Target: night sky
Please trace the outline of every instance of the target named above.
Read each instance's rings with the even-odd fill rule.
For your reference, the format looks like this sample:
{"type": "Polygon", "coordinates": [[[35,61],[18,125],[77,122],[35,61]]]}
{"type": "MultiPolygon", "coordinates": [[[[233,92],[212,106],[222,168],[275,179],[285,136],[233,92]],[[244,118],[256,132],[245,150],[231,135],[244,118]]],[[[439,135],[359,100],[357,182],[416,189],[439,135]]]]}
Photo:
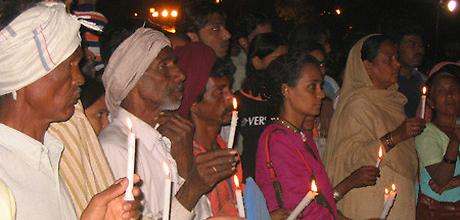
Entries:
{"type": "MultiPolygon", "coordinates": [[[[408,18],[416,21],[423,26],[425,33],[424,37],[428,48],[434,46],[436,19],[436,15],[439,4],[439,0],[222,0],[222,5],[227,13],[229,26],[232,26],[245,13],[253,11],[263,12],[275,18],[277,31],[282,33],[292,29],[299,18],[309,21],[320,21],[330,27],[333,35],[338,38],[350,31],[358,31],[375,32],[380,30],[382,25],[389,25],[401,18],[408,18]],[[280,18],[279,11],[284,9],[294,8],[298,10],[291,12],[290,16],[297,19],[291,19],[284,17],[280,18]],[[336,8],[340,8],[342,13],[338,16],[335,12],[336,8]]],[[[100,0],[98,7],[110,20],[123,19],[129,17],[135,12],[139,13],[140,17],[145,16],[149,7],[163,5],[173,5],[179,9],[181,4],[190,0],[100,0]]],[[[447,8],[440,7],[439,13],[439,33],[440,43],[447,40],[460,39],[460,21],[459,10],[452,12],[448,12],[447,8]]]]}

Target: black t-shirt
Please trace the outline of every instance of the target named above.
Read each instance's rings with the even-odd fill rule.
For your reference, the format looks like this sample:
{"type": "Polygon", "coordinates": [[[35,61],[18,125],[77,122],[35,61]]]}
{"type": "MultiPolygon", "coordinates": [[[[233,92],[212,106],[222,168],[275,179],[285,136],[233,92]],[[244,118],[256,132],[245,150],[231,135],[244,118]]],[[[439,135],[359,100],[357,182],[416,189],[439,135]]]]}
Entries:
{"type": "Polygon", "coordinates": [[[248,177],[255,177],[255,165],[256,155],[259,138],[266,126],[271,123],[273,116],[273,111],[268,101],[253,97],[240,90],[235,94],[238,102],[238,132],[243,138],[243,153],[241,158],[242,160],[243,172],[244,180],[248,177]]]}

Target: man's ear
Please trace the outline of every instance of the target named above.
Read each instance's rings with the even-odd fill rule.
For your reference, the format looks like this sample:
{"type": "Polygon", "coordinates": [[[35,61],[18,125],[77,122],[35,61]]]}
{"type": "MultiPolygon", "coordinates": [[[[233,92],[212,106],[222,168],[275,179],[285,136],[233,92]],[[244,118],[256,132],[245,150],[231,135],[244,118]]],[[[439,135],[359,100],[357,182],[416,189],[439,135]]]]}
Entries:
{"type": "Polygon", "coordinates": [[[190,38],[192,42],[199,42],[200,40],[200,39],[197,33],[193,32],[187,32],[186,35],[190,38]]]}
{"type": "Polygon", "coordinates": [[[194,102],[191,107],[190,109],[190,113],[192,114],[196,114],[196,113],[198,109],[197,108],[197,104],[198,103],[194,102]]]}
{"type": "Polygon", "coordinates": [[[427,100],[428,107],[432,109],[435,109],[435,105],[434,102],[431,97],[428,97],[427,100]]]}

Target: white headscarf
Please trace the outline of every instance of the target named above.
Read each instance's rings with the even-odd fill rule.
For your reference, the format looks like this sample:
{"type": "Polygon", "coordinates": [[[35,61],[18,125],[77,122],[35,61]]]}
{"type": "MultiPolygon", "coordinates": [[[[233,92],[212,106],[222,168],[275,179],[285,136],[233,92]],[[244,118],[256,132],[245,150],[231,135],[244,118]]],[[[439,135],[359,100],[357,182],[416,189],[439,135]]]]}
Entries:
{"type": "Polygon", "coordinates": [[[34,82],[47,74],[65,60],[77,49],[80,44],[80,37],[79,32],[80,24],[76,18],[67,13],[63,3],[51,2],[41,2],[34,7],[22,13],[8,25],[0,31],[0,96],[12,92],[14,97],[16,91],[34,82]]]}
{"type": "Polygon", "coordinates": [[[103,74],[102,79],[106,91],[105,96],[105,100],[109,111],[113,113],[117,110],[123,100],[133,88],[162,49],[167,46],[170,46],[170,42],[166,36],[162,33],[148,28],[140,28],[136,30],[137,31],[121,43],[113,53],[103,74]]]}

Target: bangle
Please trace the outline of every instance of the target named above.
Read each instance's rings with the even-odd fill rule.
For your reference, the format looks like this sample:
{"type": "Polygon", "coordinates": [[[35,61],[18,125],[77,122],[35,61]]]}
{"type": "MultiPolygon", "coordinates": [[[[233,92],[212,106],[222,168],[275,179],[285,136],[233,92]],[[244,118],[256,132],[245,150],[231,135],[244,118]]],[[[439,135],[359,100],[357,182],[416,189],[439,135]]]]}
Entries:
{"type": "Polygon", "coordinates": [[[384,135],[381,139],[381,140],[385,146],[386,146],[390,149],[394,147],[394,144],[393,139],[391,133],[392,132],[388,132],[388,133],[384,135]]]}
{"type": "Polygon", "coordinates": [[[339,201],[341,199],[341,195],[338,191],[334,190],[333,195],[333,197],[335,201],[339,201]]]}
{"type": "Polygon", "coordinates": [[[444,162],[450,164],[456,164],[457,160],[457,158],[453,159],[455,160],[451,160],[447,158],[446,157],[444,154],[443,161],[444,162]]]}

